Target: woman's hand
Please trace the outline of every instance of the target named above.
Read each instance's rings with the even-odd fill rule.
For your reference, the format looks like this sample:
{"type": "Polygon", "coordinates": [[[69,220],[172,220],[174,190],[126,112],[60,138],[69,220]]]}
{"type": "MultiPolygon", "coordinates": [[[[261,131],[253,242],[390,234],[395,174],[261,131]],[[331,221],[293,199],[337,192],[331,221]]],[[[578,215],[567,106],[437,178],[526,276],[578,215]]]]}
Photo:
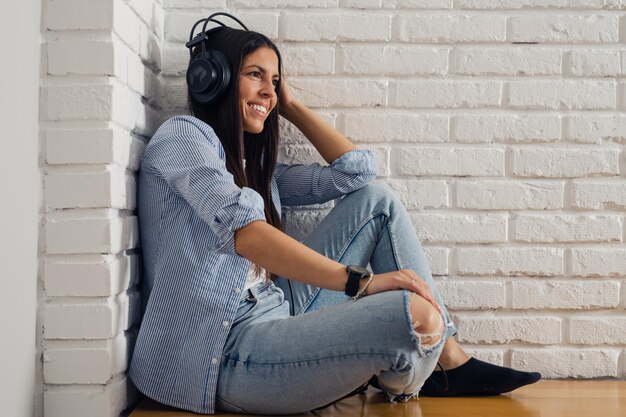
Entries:
{"type": "Polygon", "coordinates": [[[279,105],[279,114],[284,117],[288,119],[287,114],[286,116],[288,110],[294,99],[289,88],[285,78],[284,73],[280,80],[280,89],[278,101],[279,105]]]}
{"type": "Polygon", "coordinates": [[[370,284],[367,288],[367,293],[369,295],[392,290],[398,290],[405,289],[413,292],[419,295],[428,301],[441,313],[443,309],[437,303],[429,287],[414,271],[407,269],[379,274],[375,274],[370,284]]]}

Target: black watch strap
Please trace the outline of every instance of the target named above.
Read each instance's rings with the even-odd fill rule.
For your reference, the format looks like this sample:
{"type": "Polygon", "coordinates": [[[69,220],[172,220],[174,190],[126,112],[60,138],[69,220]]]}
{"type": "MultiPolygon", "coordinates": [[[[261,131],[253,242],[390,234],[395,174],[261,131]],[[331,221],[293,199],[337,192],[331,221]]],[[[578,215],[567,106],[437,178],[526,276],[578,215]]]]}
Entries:
{"type": "Polygon", "coordinates": [[[372,274],[368,270],[362,267],[355,265],[350,265],[346,267],[348,274],[348,278],[346,284],[345,290],[345,294],[351,297],[353,297],[358,293],[359,289],[359,284],[362,279],[367,278],[372,274]]]}

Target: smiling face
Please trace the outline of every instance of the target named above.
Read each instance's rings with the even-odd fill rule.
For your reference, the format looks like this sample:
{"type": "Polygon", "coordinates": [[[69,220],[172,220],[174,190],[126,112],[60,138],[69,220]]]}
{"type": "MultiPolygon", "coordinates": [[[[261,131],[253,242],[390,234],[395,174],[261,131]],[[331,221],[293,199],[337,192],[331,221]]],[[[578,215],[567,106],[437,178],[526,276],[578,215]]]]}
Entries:
{"type": "Polygon", "coordinates": [[[260,47],[245,57],[239,77],[239,102],[243,131],[250,133],[259,133],[263,131],[265,120],[277,104],[277,97],[275,89],[279,82],[279,62],[276,54],[270,47],[260,47]]]}

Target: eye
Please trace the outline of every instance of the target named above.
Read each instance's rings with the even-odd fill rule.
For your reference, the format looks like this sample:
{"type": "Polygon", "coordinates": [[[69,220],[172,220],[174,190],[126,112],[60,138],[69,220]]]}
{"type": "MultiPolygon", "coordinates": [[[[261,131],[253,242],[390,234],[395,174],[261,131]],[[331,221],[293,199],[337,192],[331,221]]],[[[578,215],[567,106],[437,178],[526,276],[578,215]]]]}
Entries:
{"type": "Polygon", "coordinates": [[[275,86],[273,87],[278,87],[278,86],[280,83],[280,79],[273,79],[272,84],[275,86]]]}
{"type": "Polygon", "coordinates": [[[247,75],[249,75],[256,78],[261,78],[261,72],[257,71],[252,71],[247,75]]]}

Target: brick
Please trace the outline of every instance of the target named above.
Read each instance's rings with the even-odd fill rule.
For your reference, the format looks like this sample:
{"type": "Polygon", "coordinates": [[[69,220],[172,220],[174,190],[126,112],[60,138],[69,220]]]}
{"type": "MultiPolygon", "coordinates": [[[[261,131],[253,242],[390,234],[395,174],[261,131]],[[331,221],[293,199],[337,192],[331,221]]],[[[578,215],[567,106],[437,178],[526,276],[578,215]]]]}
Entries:
{"type": "Polygon", "coordinates": [[[619,152],[618,148],[608,149],[576,148],[517,147],[513,149],[513,175],[522,176],[566,178],[594,175],[619,175],[619,152]]]}
{"type": "Polygon", "coordinates": [[[616,76],[620,74],[620,56],[618,50],[575,50],[570,52],[571,62],[571,73],[575,76],[583,76],[587,77],[594,76],[616,76]]]}
{"type": "Polygon", "coordinates": [[[610,276],[617,277],[622,277],[626,276],[626,248],[598,248],[572,248],[572,274],[575,276],[599,276],[606,277],[610,276]]]}
{"type": "Polygon", "coordinates": [[[54,386],[56,385],[47,386],[43,394],[43,402],[44,412],[46,417],[88,416],[93,417],[118,417],[128,406],[136,404],[138,397],[138,393],[136,389],[126,376],[119,376],[105,385],[98,385],[94,384],[86,385],[54,386]]]}
{"type": "Polygon", "coordinates": [[[75,40],[66,42],[53,42],[47,44],[47,52],[48,74],[55,75],[77,74],[100,75],[114,75],[113,43],[109,41],[89,41],[75,40]]]}
{"type": "Polygon", "coordinates": [[[591,181],[581,180],[576,180],[572,182],[572,207],[583,209],[604,210],[616,209],[621,210],[626,209],[626,182],[621,178],[609,179],[603,181],[589,180],[591,181]]]}
{"type": "Polygon", "coordinates": [[[515,75],[519,76],[532,75],[561,75],[562,53],[559,49],[544,49],[511,47],[503,48],[473,48],[461,48],[456,52],[454,73],[466,75],[515,75]]]}
{"type": "Polygon", "coordinates": [[[406,80],[398,79],[393,85],[390,95],[390,105],[399,107],[422,108],[469,108],[499,106],[502,94],[502,83],[498,81],[432,80],[406,80]]]}
{"type": "Polygon", "coordinates": [[[513,281],[512,286],[512,307],[516,309],[583,309],[614,308],[619,304],[619,282],[615,281],[562,281],[558,280],[540,281],[533,280],[531,281],[513,281]]]}
{"type": "Polygon", "coordinates": [[[45,134],[46,162],[53,165],[62,164],[106,164],[115,163],[120,166],[134,170],[138,168],[145,144],[130,133],[119,129],[104,128],[100,129],[62,129],[48,130],[45,134]]]}
{"type": "Polygon", "coordinates": [[[187,99],[188,93],[186,82],[184,77],[178,77],[176,78],[171,78],[163,85],[162,96],[160,100],[163,106],[176,114],[186,114],[188,111],[187,99]]]}
{"type": "Polygon", "coordinates": [[[71,208],[88,208],[107,207],[131,210],[135,208],[135,201],[136,189],[134,177],[119,169],[106,168],[98,171],[88,172],[55,173],[50,172],[45,175],[45,195],[46,207],[50,209],[71,208]]]}
{"type": "Polygon", "coordinates": [[[502,282],[484,281],[444,280],[438,280],[437,285],[447,308],[454,310],[472,310],[495,309],[504,308],[506,301],[506,292],[505,283],[502,282]]]}
{"type": "Polygon", "coordinates": [[[74,85],[54,86],[48,86],[43,88],[43,115],[45,120],[55,121],[56,120],[84,120],[88,119],[97,120],[111,120],[113,111],[113,86],[109,84],[98,85],[90,84],[72,84],[74,85]]]}
{"type": "Polygon", "coordinates": [[[535,214],[520,214],[515,221],[515,230],[514,239],[518,241],[533,242],[604,242],[621,241],[623,228],[621,216],[599,214],[595,215],[557,215],[535,214]]]}
{"type": "MultiPolygon", "coordinates": [[[[225,8],[220,7],[205,9],[211,5],[201,4],[203,12],[200,18],[196,9],[191,12],[183,11],[185,12],[170,13],[165,16],[165,40],[171,42],[187,42],[189,39],[189,33],[194,23],[201,18],[205,17],[212,13],[220,11],[225,8]]],[[[272,12],[241,11],[237,13],[237,17],[244,22],[249,29],[262,33],[272,39],[278,38],[278,13],[272,12]]],[[[230,26],[231,24],[230,19],[224,18],[223,22],[230,26]]],[[[217,26],[211,22],[206,28],[211,28],[217,26]]],[[[237,22],[232,22],[232,27],[238,28],[237,22]]],[[[200,32],[202,28],[196,28],[196,33],[200,32]]]]}
{"type": "Polygon", "coordinates": [[[79,163],[96,164],[106,164],[114,161],[114,131],[111,129],[93,129],[49,130],[45,132],[46,142],[46,163],[51,164],[79,163]]]}
{"type": "Polygon", "coordinates": [[[504,316],[494,317],[482,316],[463,316],[456,323],[459,330],[459,342],[487,344],[499,343],[504,344],[519,342],[545,345],[561,342],[561,319],[554,317],[508,317],[504,316]]]}
{"type": "Polygon", "coordinates": [[[155,12],[152,25],[148,27],[131,7],[128,2],[118,2],[114,10],[114,23],[113,28],[117,38],[122,40],[133,51],[154,68],[162,68],[161,55],[159,46],[162,38],[163,16],[155,12]]]}
{"type": "MultiPolygon", "coordinates": [[[[237,16],[249,29],[263,34],[273,40],[279,38],[279,19],[280,13],[276,11],[262,11],[258,9],[253,9],[251,10],[244,10],[237,12],[237,16]]],[[[233,26],[237,28],[237,24],[233,22],[233,26]]],[[[183,40],[187,42],[188,38],[183,40]]],[[[191,27],[190,25],[188,31],[191,27]]]]}
{"type": "Polygon", "coordinates": [[[445,115],[415,114],[414,112],[405,112],[397,113],[390,111],[371,113],[373,112],[360,111],[356,113],[346,113],[344,117],[344,133],[350,138],[360,143],[367,142],[447,142],[449,135],[449,117],[445,115]]]}
{"type": "Polygon", "coordinates": [[[294,95],[301,99],[308,106],[320,108],[337,107],[377,107],[386,105],[387,86],[387,82],[383,81],[362,79],[345,79],[335,78],[327,80],[298,78],[295,77],[290,79],[290,84],[294,86],[294,95]],[[362,93],[367,90],[367,94],[362,93]]]}
{"type": "Polygon", "coordinates": [[[80,302],[76,299],[69,301],[48,302],[45,307],[44,320],[44,338],[49,339],[108,339],[128,329],[139,320],[140,300],[138,293],[131,293],[98,300],[80,302]]]}
{"type": "Polygon", "coordinates": [[[320,12],[309,12],[303,13],[286,11],[281,16],[280,37],[287,41],[385,41],[391,40],[391,22],[392,16],[388,14],[371,14],[359,12],[340,12],[336,13],[320,12]]]}
{"type": "Polygon", "coordinates": [[[462,9],[534,9],[561,8],[582,9],[623,8],[623,0],[532,0],[459,0],[458,7],[462,9]]]}
{"type": "Polygon", "coordinates": [[[555,14],[551,16],[543,16],[535,15],[510,17],[508,22],[510,31],[507,40],[513,42],[537,42],[546,43],[550,42],[567,43],[615,43],[619,41],[618,21],[617,16],[612,16],[595,14],[585,15],[563,15],[555,14]]]}
{"type": "MultiPolygon", "coordinates": [[[[115,44],[114,56],[115,72],[116,77],[120,82],[139,94],[149,102],[152,102],[157,97],[161,89],[161,78],[154,73],[164,66],[159,55],[156,62],[142,61],[143,58],[120,41],[115,44]]],[[[185,66],[189,62],[185,58],[183,61],[185,66]]]]}
{"type": "Polygon", "coordinates": [[[368,75],[372,74],[381,75],[446,75],[448,68],[448,59],[449,49],[407,45],[352,45],[348,44],[339,48],[343,73],[355,75],[368,75]]]}
{"type": "Polygon", "coordinates": [[[595,316],[590,318],[580,317],[574,317],[570,319],[570,326],[569,331],[571,343],[588,345],[605,344],[626,344],[626,332],[623,331],[626,327],[626,317],[609,317],[595,316]]]}
{"type": "Polygon", "coordinates": [[[542,81],[532,80],[534,81],[509,81],[509,105],[514,108],[534,109],[575,110],[616,109],[616,85],[614,81],[571,81],[567,80],[561,81],[556,80],[542,81]]]}
{"type": "Polygon", "coordinates": [[[310,164],[317,163],[323,165],[327,165],[322,156],[317,151],[313,145],[309,144],[300,145],[300,143],[283,147],[279,151],[280,156],[279,160],[285,163],[294,164],[294,163],[303,164],[310,164]]]}
{"type": "MultiPolygon", "coordinates": [[[[185,9],[185,8],[198,10],[202,8],[226,10],[226,0],[161,0],[164,8],[171,14],[176,13],[176,11],[170,9],[185,9]]],[[[208,16],[209,14],[205,15],[208,16]]]]}
{"type": "Polygon", "coordinates": [[[466,344],[462,346],[464,351],[471,357],[496,365],[501,366],[505,366],[504,359],[504,350],[488,349],[471,345],[466,344]]]}
{"type": "Polygon", "coordinates": [[[47,0],[44,16],[45,16],[46,28],[50,30],[102,30],[111,29],[113,25],[113,17],[114,1],[84,0],[47,0]]]}
{"type": "Polygon", "coordinates": [[[559,348],[535,350],[519,349],[512,349],[511,358],[511,366],[515,369],[530,371],[540,369],[544,378],[582,378],[617,377],[618,355],[617,351],[606,349],[583,349],[575,346],[574,348],[559,348]]]}
{"type": "Polygon", "coordinates": [[[111,120],[126,130],[139,133],[148,136],[152,136],[157,127],[156,122],[150,118],[149,107],[145,105],[144,100],[141,95],[124,85],[116,83],[113,90],[113,102],[111,120]]]}
{"type": "Polygon", "coordinates": [[[339,4],[339,0],[235,0],[231,2],[235,8],[240,8],[238,7],[247,8],[283,8],[287,9],[298,8],[324,8],[337,7],[339,4]]]}
{"type": "Polygon", "coordinates": [[[499,176],[504,175],[504,150],[500,148],[488,147],[463,147],[441,146],[422,146],[407,148],[394,148],[397,171],[399,175],[421,175],[426,176],[430,175],[469,176],[499,176]]]}
{"type": "MultiPolygon", "coordinates": [[[[130,7],[140,18],[149,29],[162,39],[163,38],[164,18],[164,10],[160,0],[127,0],[130,7]]],[[[207,8],[207,2],[202,6],[207,8]]]]}
{"type": "Polygon", "coordinates": [[[402,202],[407,210],[420,210],[426,208],[443,208],[448,206],[448,195],[447,182],[444,180],[423,180],[401,179],[389,179],[385,182],[392,189],[402,202]]]}
{"type": "Polygon", "coordinates": [[[457,207],[465,209],[510,210],[529,209],[543,210],[548,209],[557,209],[563,207],[564,186],[562,182],[533,181],[489,180],[472,181],[460,179],[457,183],[457,207]]]}
{"type": "Polygon", "coordinates": [[[460,275],[489,275],[520,276],[524,275],[531,276],[549,276],[562,275],[564,271],[563,264],[563,250],[556,248],[503,247],[480,247],[476,248],[456,248],[456,269],[460,275]]]}
{"type": "Polygon", "coordinates": [[[506,20],[504,16],[445,14],[429,14],[427,15],[400,15],[398,19],[399,31],[399,39],[404,42],[460,43],[465,42],[504,42],[506,37],[506,20]]]}
{"type": "Polygon", "coordinates": [[[163,48],[163,76],[178,76],[182,77],[186,75],[189,62],[189,50],[182,44],[177,43],[175,44],[166,44],[163,48]]]}
{"type": "Polygon", "coordinates": [[[567,123],[566,138],[570,140],[574,140],[583,142],[600,143],[604,141],[626,141],[626,115],[622,114],[613,114],[609,115],[595,114],[593,115],[574,115],[567,118],[567,123]]]}
{"type": "Polygon", "coordinates": [[[116,295],[128,289],[139,281],[139,260],[136,255],[126,256],[93,255],[88,257],[45,260],[44,265],[44,284],[46,297],[104,297],[116,295]]]}
{"type": "Polygon", "coordinates": [[[507,114],[499,115],[462,115],[454,117],[452,135],[456,142],[467,142],[476,143],[485,142],[489,143],[494,142],[502,143],[511,142],[515,143],[526,142],[546,142],[559,141],[561,134],[561,119],[559,115],[552,114],[548,115],[507,114]]]}
{"type": "Polygon", "coordinates": [[[391,175],[390,160],[390,148],[386,146],[371,145],[366,148],[373,152],[377,162],[377,177],[387,177],[391,175]]]}
{"type": "MultiPolygon", "coordinates": [[[[281,144],[310,144],[309,140],[304,135],[297,127],[289,122],[284,118],[280,118],[280,128],[281,144]]],[[[333,127],[337,127],[337,113],[321,110],[316,112],[324,121],[333,127]]]]}
{"type": "Polygon", "coordinates": [[[47,347],[43,356],[43,366],[44,382],[48,384],[105,384],[114,376],[125,371],[126,365],[129,361],[128,342],[122,334],[115,338],[104,341],[97,346],[82,347],[78,346],[68,347],[47,347]]]}
{"type": "Polygon", "coordinates": [[[448,267],[449,249],[447,248],[427,246],[423,248],[425,256],[428,262],[429,267],[433,276],[441,276],[448,275],[448,267]]]}
{"type": "Polygon", "coordinates": [[[127,249],[134,248],[137,244],[137,217],[109,217],[97,214],[90,217],[83,217],[47,216],[45,235],[46,239],[46,250],[48,254],[95,253],[118,253],[127,249]]]}
{"type": "Polygon", "coordinates": [[[503,242],[507,240],[507,214],[459,214],[446,212],[441,214],[429,213],[411,213],[410,215],[420,240],[424,242],[457,243],[492,243],[503,242]]]}
{"type": "Polygon", "coordinates": [[[369,8],[411,9],[453,9],[453,0],[342,0],[342,7],[369,8]]]}
{"type": "Polygon", "coordinates": [[[320,75],[333,74],[335,71],[335,49],[331,46],[303,46],[299,45],[295,46],[279,45],[284,69],[287,78],[292,75],[320,75]]]}
{"type": "Polygon", "coordinates": [[[537,8],[562,8],[568,6],[568,0],[460,0],[457,2],[459,8],[464,9],[514,9],[537,8]]]}

